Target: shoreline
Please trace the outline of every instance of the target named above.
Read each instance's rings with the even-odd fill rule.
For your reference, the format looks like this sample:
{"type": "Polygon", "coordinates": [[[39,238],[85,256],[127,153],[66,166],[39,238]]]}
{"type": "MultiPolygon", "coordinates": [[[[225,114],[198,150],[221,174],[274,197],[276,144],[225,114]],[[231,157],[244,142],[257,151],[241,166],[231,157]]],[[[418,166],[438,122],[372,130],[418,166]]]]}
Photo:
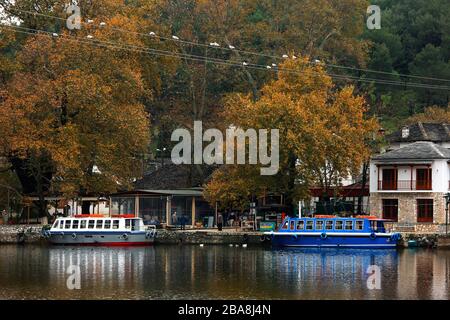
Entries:
{"type": "MultiPolygon", "coordinates": [[[[261,237],[264,232],[256,231],[244,231],[232,229],[223,229],[221,232],[216,229],[205,229],[195,230],[191,229],[183,230],[174,230],[158,229],[154,244],[173,245],[178,245],[182,244],[191,245],[240,245],[245,244],[265,246],[269,244],[267,241],[262,241],[261,237]]],[[[0,245],[11,244],[46,244],[46,240],[42,237],[41,232],[42,225],[0,225],[0,245]]],[[[403,240],[398,248],[408,248],[408,240],[415,240],[417,243],[417,247],[421,247],[443,249],[450,249],[450,236],[431,234],[424,234],[402,233],[403,240]]]]}

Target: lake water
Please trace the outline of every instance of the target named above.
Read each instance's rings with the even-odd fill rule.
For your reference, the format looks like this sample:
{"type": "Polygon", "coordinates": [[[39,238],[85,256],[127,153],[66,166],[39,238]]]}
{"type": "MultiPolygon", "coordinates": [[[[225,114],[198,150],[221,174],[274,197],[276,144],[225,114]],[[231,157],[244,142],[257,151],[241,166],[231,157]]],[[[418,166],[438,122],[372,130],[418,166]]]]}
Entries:
{"type": "Polygon", "coordinates": [[[238,299],[450,299],[450,251],[418,249],[391,250],[297,249],[274,250],[256,247],[198,246],[158,246],[143,248],[102,248],[72,247],[18,246],[0,246],[0,299],[238,299]],[[70,274],[66,272],[71,265],[79,266],[81,289],[69,290],[67,284],[70,274]],[[380,281],[370,282],[381,289],[368,289],[367,281],[375,279],[376,274],[369,279],[368,268],[374,265],[380,270],[380,281]]]}

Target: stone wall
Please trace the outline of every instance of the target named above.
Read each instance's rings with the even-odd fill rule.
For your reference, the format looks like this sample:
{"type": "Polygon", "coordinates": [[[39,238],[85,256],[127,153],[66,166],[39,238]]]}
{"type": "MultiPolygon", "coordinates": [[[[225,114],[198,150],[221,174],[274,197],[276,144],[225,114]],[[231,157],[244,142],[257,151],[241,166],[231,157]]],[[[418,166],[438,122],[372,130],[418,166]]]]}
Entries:
{"type": "Polygon", "coordinates": [[[251,244],[262,244],[261,237],[262,233],[256,232],[252,232],[220,231],[222,232],[201,230],[202,231],[170,231],[159,229],[155,240],[155,244],[242,244],[246,243],[251,244]]]}
{"type": "Polygon", "coordinates": [[[29,243],[38,243],[45,240],[41,236],[41,230],[42,226],[38,225],[0,225],[0,244],[6,244],[29,243]]]}
{"type": "Polygon", "coordinates": [[[374,192],[370,194],[370,214],[382,218],[382,199],[398,199],[398,223],[392,225],[395,230],[408,232],[429,233],[442,233],[444,229],[445,219],[445,202],[443,198],[444,193],[422,192],[374,192]],[[417,199],[433,199],[433,223],[421,223],[417,222],[417,199]]]}

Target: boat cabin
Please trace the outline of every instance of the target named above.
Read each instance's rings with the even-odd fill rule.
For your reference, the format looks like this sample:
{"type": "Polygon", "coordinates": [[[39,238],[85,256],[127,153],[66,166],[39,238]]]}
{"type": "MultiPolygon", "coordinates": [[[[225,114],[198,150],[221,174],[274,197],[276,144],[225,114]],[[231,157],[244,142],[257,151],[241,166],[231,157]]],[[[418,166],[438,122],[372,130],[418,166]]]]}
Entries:
{"type": "Polygon", "coordinates": [[[146,229],[141,218],[111,218],[99,217],[97,218],[58,218],[54,223],[52,227],[52,231],[121,231],[142,231],[146,229]]]}
{"type": "Polygon", "coordinates": [[[291,218],[287,217],[279,227],[279,231],[286,232],[323,232],[321,231],[330,232],[370,232],[385,233],[384,220],[382,219],[366,219],[344,218],[291,218]]]}

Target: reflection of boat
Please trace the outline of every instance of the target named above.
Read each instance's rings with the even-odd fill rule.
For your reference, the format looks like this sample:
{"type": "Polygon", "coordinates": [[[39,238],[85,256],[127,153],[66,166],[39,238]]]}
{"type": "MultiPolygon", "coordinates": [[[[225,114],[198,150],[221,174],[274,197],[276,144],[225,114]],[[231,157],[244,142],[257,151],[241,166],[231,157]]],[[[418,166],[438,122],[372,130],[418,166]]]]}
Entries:
{"type": "Polygon", "coordinates": [[[265,235],[272,238],[272,244],[276,246],[320,247],[370,248],[395,248],[401,238],[401,234],[387,232],[384,226],[385,219],[369,218],[338,218],[334,217],[326,218],[293,218],[287,217],[282,223],[277,231],[265,232],[265,235]]]}
{"type": "Polygon", "coordinates": [[[44,231],[44,236],[48,238],[49,242],[56,244],[79,245],[107,245],[111,246],[150,245],[152,244],[156,235],[156,227],[152,225],[144,225],[142,219],[131,216],[125,216],[106,218],[102,216],[90,215],[81,215],[71,218],[59,218],[55,221],[50,230],[44,231]]]}

